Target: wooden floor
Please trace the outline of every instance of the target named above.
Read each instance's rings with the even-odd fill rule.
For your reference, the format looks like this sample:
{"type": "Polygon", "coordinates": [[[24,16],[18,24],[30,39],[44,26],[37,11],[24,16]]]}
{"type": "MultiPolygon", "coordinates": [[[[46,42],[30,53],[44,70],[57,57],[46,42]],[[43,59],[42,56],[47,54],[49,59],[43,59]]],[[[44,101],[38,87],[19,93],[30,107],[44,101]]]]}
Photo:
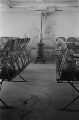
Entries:
{"type": "MultiPolygon", "coordinates": [[[[26,81],[30,81],[28,82],[23,82],[25,83],[19,82],[21,83],[11,82],[4,82],[2,86],[1,93],[1,98],[9,105],[14,107],[14,109],[0,109],[0,120],[79,120],[79,112],[72,111],[74,112],[67,111],[63,111],[59,110],[59,109],[64,107],[65,105],[69,103],[69,102],[73,97],[73,90],[69,84],[68,83],[64,84],[57,83],[56,80],[56,65],[54,64],[29,64],[27,68],[24,70],[22,74],[21,74],[26,81]]],[[[75,109],[75,108],[78,109],[79,107],[79,101],[76,101],[71,107],[75,109]]],[[[20,77],[18,75],[13,81],[20,80],[22,81],[20,77]]],[[[1,104],[0,102],[0,106],[3,106],[2,102],[1,104]]]]}

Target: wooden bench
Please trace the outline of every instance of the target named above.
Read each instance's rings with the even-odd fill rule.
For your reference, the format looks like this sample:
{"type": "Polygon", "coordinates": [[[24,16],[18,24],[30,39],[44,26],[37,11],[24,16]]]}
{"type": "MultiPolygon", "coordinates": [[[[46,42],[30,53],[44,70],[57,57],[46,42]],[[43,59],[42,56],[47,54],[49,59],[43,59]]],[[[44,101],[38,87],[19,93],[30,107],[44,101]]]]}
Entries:
{"type": "MultiPolygon", "coordinates": [[[[29,38],[23,39],[17,38],[15,39],[10,39],[7,41],[5,41],[5,44],[1,44],[4,46],[2,47],[1,45],[0,54],[0,77],[1,81],[0,83],[2,86],[3,81],[12,81],[12,79],[16,77],[18,74],[23,80],[23,82],[27,82],[20,74],[27,66],[30,62],[30,52],[28,47],[28,43],[30,39],[29,38]]],[[[0,101],[7,107],[10,107],[3,101],[0,97],[0,101]]],[[[21,81],[17,81],[15,82],[19,82],[21,81]]]]}
{"type": "MultiPolygon", "coordinates": [[[[67,110],[70,106],[72,104],[79,98],[79,90],[77,86],[75,85],[78,84],[79,84],[79,64],[78,66],[77,61],[79,61],[79,53],[77,54],[75,54],[75,50],[78,50],[79,52],[79,46],[77,46],[78,44],[77,45],[76,43],[76,47],[74,42],[76,39],[72,42],[73,41],[68,41],[70,42],[66,44],[65,49],[64,46],[60,53],[62,54],[58,56],[57,64],[56,68],[56,72],[57,76],[56,74],[57,78],[56,79],[58,83],[67,83],[71,85],[74,90],[76,90],[76,91],[78,94],[74,97],[73,97],[72,101],[63,108],[63,110],[67,110]],[[70,50],[71,48],[74,52],[74,54],[71,54],[70,50]],[[64,50],[64,54],[63,52],[64,50]]],[[[70,38],[69,40],[71,40],[70,38]]]]}

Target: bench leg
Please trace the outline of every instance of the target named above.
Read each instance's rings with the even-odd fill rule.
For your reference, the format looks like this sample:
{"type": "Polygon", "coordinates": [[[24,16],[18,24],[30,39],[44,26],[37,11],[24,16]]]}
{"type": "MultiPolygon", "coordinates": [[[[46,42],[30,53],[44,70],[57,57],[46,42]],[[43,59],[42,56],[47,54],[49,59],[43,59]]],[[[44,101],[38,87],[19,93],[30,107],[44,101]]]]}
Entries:
{"type": "MultiPolygon", "coordinates": [[[[73,100],[62,109],[60,110],[67,110],[67,108],[75,102],[79,97],[79,95],[78,95],[74,98],[73,99],[73,100]]],[[[79,94],[79,91],[72,82],[69,81],[68,83],[75,89],[78,94],[79,94]]]]}
{"type": "MultiPolygon", "coordinates": [[[[8,108],[12,109],[10,108],[14,108],[8,105],[0,98],[1,103],[5,104],[4,105],[3,107],[0,106],[0,108],[8,109],[8,108]]],[[[2,84],[4,80],[3,79],[0,83],[2,88],[2,84]]],[[[1,92],[1,88],[0,90],[1,92]]]]}
{"type": "Polygon", "coordinates": [[[62,109],[65,110],[72,104],[79,98],[79,95],[77,96],[67,105],[62,109]]]}
{"type": "Polygon", "coordinates": [[[6,109],[10,109],[14,108],[8,105],[0,98],[0,100],[4,105],[2,108],[0,105],[0,108],[6,109]]]}
{"type": "Polygon", "coordinates": [[[16,81],[7,81],[10,82],[28,82],[30,81],[26,81],[19,73],[18,76],[24,81],[18,81],[20,80],[16,81]]]}
{"type": "Polygon", "coordinates": [[[29,82],[30,81],[26,81],[19,73],[20,78],[25,82],[29,82]]]}

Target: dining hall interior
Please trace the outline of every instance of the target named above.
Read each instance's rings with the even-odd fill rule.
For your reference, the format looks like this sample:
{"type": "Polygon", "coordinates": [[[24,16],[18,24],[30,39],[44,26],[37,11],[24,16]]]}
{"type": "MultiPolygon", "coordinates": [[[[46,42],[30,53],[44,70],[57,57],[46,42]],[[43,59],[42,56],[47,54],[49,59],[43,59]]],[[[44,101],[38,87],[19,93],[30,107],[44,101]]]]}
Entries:
{"type": "Polygon", "coordinates": [[[79,0],[0,0],[0,120],[79,120],[79,81],[79,75],[78,77],[79,71],[79,0]]]}

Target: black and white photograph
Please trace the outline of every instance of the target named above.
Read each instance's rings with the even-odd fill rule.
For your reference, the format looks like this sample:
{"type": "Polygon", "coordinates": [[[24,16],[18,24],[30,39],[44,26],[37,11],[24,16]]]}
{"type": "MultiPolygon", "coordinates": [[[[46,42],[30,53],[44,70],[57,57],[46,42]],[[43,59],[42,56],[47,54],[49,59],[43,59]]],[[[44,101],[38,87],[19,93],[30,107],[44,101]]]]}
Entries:
{"type": "Polygon", "coordinates": [[[79,0],[0,0],[0,120],[79,120],[79,0]]]}

